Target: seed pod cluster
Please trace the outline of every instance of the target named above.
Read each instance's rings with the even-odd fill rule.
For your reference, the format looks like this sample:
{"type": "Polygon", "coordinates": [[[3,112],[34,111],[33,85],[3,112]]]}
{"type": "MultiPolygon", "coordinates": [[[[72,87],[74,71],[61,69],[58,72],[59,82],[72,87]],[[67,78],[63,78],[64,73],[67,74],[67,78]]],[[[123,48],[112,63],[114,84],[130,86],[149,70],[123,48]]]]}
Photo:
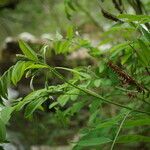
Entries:
{"type": "Polygon", "coordinates": [[[139,92],[144,92],[144,88],[141,84],[137,83],[137,81],[132,77],[124,71],[119,67],[111,62],[110,60],[108,63],[108,66],[118,75],[121,80],[123,84],[127,84],[136,86],[136,87],[138,91],[139,92]]]}
{"type": "Polygon", "coordinates": [[[101,11],[104,17],[110,20],[112,20],[116,22],[123,23],[123,21],[119,19],[114,15],[108,12],[102,8],[101,7],[101,11]]]}

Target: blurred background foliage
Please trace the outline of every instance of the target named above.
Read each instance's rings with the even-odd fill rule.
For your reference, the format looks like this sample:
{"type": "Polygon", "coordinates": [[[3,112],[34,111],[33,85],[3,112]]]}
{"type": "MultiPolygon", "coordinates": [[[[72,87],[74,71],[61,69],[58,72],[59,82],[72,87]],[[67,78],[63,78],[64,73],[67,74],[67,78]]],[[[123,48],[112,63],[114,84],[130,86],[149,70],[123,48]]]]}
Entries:
{"type": "MultiPolygon", "coordinates": [[[[102,17],[102,15],[100,12],[100,8],[97,0],[87,2],[86,0],[78,1],[79,5],[74,7],[76,11],[70,10],[71,16],[72,14],[71,20],[68,20],[65,13],[65,6],[63,1],[61,0],[31,0],[30,2],[27,0],[1,0],[0,5],[0,10],[1,34],[1,42],[7,36],[11,36],[9,35],[15,36],[21,33],[22,32],[28,32],[37,36],[39,36],[44,33],[53,33],[57,30],[60,31],[65,32],[67,28],[70,24],[82,29],[82,33],[85,29],[84,25],[85,26],[88,26],[88,24],[92,24],[93,28],[98,26],[97,31],[104,30],[102,29],[106,27],[113,23],[110,20],[110,22],[102,17]]],[[[113,7],[112,1],[104,1],[103,6],[108,9],[106,10],[109,12],[113,12],[114,14],[118,14],[117,10],[113,7]]],[[[145,6],[148,12],[149,6],[150,5],[148,1],[148,0],[147,0],[142,1],[146,4],[145,6]]],[[[129,6],[127,2],[125,0],[125,7],[129,6]]],[[[129,11],[133,12],[134,11],[129,9],[129,11]]]]}

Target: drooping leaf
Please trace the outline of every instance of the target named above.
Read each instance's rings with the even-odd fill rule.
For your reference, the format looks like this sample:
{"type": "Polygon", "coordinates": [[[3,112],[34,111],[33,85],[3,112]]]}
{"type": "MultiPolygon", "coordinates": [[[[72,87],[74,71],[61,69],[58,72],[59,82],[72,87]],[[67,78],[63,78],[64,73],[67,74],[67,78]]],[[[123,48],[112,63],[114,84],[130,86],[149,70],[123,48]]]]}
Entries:
{"type": "Polygon", "coordinates": [[[139,21],[143,23],[150,22],[150,16],[146,15],[139,15],[125,14],[120,14],[118,17],[118,18],[126,20],[128,22],[139,21]]]}
{"type": "Polygon", "coordinates": [[[41,90],[34,91],[29,94],[21,101],[15,106],[15,108],[17,111],[21,110],[24,106],[33,100],[38,99],[40,97],[44,96],[46,91],[46,89],[39,89],[41,90]]]}
{"type": "Polygon", "coordinates": [[[128,120],[124,123],[123,127],[127,128],[139,126],[150,125],[150,119],[148,118],[138,118],[140,119],[132,120],[128,120]]]}
{"type": "Polygon", "coordinates": [[[73,101],[75,101],[77,99],[80,92],[78,89],[74,88],[73,88],[66,93],[66,94],[70,95],[69,98],[73,101]]]}
{"type": "Polygon", "coordinates": [[[70,28],[69,26],[67,30],[67,34],[66,38],[68,39],[72,39],[74,36],[74,31],[72,26],[70,26],[70,28]]]}
{"type": "Polygon", "coordinates": [[[137,42],[140,48],[138,49],[139,50],[135,49],[138,57],[143,66],[145,67],[149,66],[150,62],[150,58],[149,60],[150,56],[150,48],[145,44],[143,40],[139,39],[138,38],[138,42],[137,42]]]}
{"type": "Polygon", "coordinates": [[[49,105],[49,109],[50,109],[58,105],[58,102],[54,102],[49,105]]]}
{"type": "Polygon", "coordinates": [[[121,60],[121,64],[124,65],[132,55],[132,53],[127,53],[129,54],[124,55],[122,59],[121,60]]]}
{"type": "Polygon", "coordinates": [[[77,145],[82,146],[87,146],[85,147],[90,146],[94,146],[108,143],[112,141],[111,139],[104,137],[99,137],[97,138],[93,138],[89,139],[91,138],[87,139],[81,140],[77,143],[77,145]]]}
{"type": "Polygon", "coordinates": [[[4,122],[2,123],[7,124],[11,116],[12,111],[13,113],[14,108],[12,107],[7,107],[3,108],[0,112],[0,119],[4,122]]]}
{"type": "Polygon", "coordinates": [[[117,55],[120,51],[126,49],[128,47],[129,47],[130,42],[123,42],[125,43],[118,44],[115,46],[113,46],[110,50],[110,51],[112,54],[111,58],[112,57],[113,57],[117,55]]]}
{"type": "Polygon", "coordinates": [[[7,90],[11,83],[11,77],[13,66],[11,67],[5,72],[4,73],[1,77],[0,80],[0,96],[6,99],[7,99],[8,94],[7,93],[8,91],[7,90]]]}
{"type": "Polygon", "coordinates": [[[36,53],[32,50],[30,46],[23,41],[21,40],[19,40],[19,45],[24,55],[28,57],[27,58],[34,61],[38,61],[38,58],[36,53]]]}
{"type": "Polygon", "coordinates": [[[150,32],[143,27],[141,27],[142,32],[145,37],[146,38],[149,43],[150,41],[150,32]]]}
{"type": "Polygon", "coordinates": [[[14,85],[16,85],[18,81],[20,81],[22,77],[23,76],[26,69],[26,68],[32,64],[32,62],[20,61],[19,60],[13,68],[12,73],[12,77],[11,78],[14,85]]]}
{"type": "Polygon", "coordinates": [[[118,123],[121,119],[123,115],[123,114],[124,113],[120,114],[112,118],[107,119],[105,122],[103,122],[99,123],[96,127],[96,129],[106,128],[111,127],[118,125],[118,123]]]}
{"type": "Polygon", "coordinates": [[[42,98],[35,99],[27,105],[25,112],[25,117],[30,117],[36,109],[42,105],[42,103],[45,103],[43,102],[47,100],[47,97],[40,97],[42,98]]]}
{"type": "Polygon", "coordinates": [[[91,114],[89,118],[88,124],[92,126],[96,120],[97,117],[99,113],[99,110],[96,109],[95,112],[91,113],[91,114]]]}
{"type": "Polygon", "coordinates": [[[146,136],[138,135],[122,135],[124,136],[119,136],[116,141],[116,143],[128,143],[139,142],[137,143],[142,142],[150,142],[150,137],[146,136]]]}
{"type": "Polygon", "coordinates": [[[60,96],[59,96],[57,100],[60,105],[63,106],[67,103],[70,98],[69,99],[69,95],[62,95],[60,96]]]}
{"type": "Polygon", "coordinates": [[[84,99],[83,101],[74,103],[73,106],[68,108],[65,112],[66,114],[71,116],[75,114],[75,113],[79,113],[79,112],[84,106],[86,102],[85,101],[84,99]]]}

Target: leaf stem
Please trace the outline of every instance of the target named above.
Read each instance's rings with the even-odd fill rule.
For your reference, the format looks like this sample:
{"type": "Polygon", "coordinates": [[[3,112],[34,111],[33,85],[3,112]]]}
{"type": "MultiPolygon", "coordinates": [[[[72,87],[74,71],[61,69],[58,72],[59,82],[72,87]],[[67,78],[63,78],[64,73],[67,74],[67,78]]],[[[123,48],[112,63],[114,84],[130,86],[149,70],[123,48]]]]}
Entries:
{"type": "Polygon", "coordinates": [[[84,89],[71,83],[64,78],[60,73],[53,68],[49,66],[48,66],[51,72],[57,76],[57,77],[70,85],[75,88],[80,90],[81,91],[82,91],[87,94],[97,98],[103,101],[103,102],[118,106],[119,107],[125,108],[132,111],[140,113],[144,113],[145,114],[150,115],[150,112],[143,111],[130,108],[131,107],[125,106],[124,105],[114,102],[113,102],[104,98],[96,93],[90,90],[84,89]]]}
{"type": "Polygon", "coordinates": [[[116,134],[112,144],[110,150],[113,150],[115,143],[119,134],[124,123],[126,119],[130,113],[132,111],[127,112],[127,113],[124,117],[122,121],[116,134]]]}

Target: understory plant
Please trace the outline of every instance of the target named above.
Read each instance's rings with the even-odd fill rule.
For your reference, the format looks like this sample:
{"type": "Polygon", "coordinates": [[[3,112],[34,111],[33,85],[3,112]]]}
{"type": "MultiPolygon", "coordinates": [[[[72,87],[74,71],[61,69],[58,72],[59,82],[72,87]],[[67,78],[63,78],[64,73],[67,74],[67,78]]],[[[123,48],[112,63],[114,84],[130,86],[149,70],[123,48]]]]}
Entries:
{"type": "MultiPolygon", "coordinates": [[[[72,141],[73,148],[74,150],[87,149],[113,149],[121,144],[126,144],[132,147],[131,143],[135,143],[140,147],[144,142],[144,147],[148,149],[150,140],[149,134],[150,116],[150,43],[150,34],[148,24],[150,20],[150,16],[146,15],[132,15],[123,13],[116,17],[117,23],[115,24],[102,35],[103,39],[98,44],[93,46],[92,42],[86,40],[76,33],[75,29],[71,26],[68,30],[66,36],[57,33],[55,38],[49,44],[45,45],[39,50],[33,50],[28,44],[21,40],[18,42],[22,53],[17,55],[17,62],[6,71],[0,78],[0,100],[1,104],[0,119],[0,142],[3,143],[8,142],[6,136],[6,126],[8,123],[11,116],[16,114],[14,112],[24,110],[24,117],[31,119],[34,112],[36,116],[36,111],[45,111],[43,105],[47,101],[49,101],[49,108],[54,110],[62,124],[68,124],[71,119],[75,116],[85,115],[80,112],[85,109],[88,113],[88,118],[86,121],[86,125],[80,132],[79,141],[72,141]],[[46,59],[47,51],[54,50],[56,54],[68,54],[80,48],[84,48],[92,59],[95,61],[94,65],[71,68],[66,68],[61,66],[52,66],[48,64],[46,59]],[[20,97],[10,102],[8,95],[8,88],[12,86],[17,86],[22,78],[26,79],[26,78],[30,79],[30,84],[31,92],[24,97],[20,97]],[[39,74],[44,72],[45,79],[44,86],[42,89],[34,89],[34,79],[39,77],[39,74]],[[60,82],[60,84],[50,86],[48,78],[57,78],[60,82]],[[101,46],[109,43],[111,46],[108,50],[102,51],[101,46]],[[61,72],[62,70],[70,76],[64,76],[61,72]],[[118,40],[113,37],[117,36],[118,40]]],[[[103,11],[105,17],[113,19],[111,15],[103,11]]],[[[66,1],[66,6],[71,9],[66,1]]]]}

